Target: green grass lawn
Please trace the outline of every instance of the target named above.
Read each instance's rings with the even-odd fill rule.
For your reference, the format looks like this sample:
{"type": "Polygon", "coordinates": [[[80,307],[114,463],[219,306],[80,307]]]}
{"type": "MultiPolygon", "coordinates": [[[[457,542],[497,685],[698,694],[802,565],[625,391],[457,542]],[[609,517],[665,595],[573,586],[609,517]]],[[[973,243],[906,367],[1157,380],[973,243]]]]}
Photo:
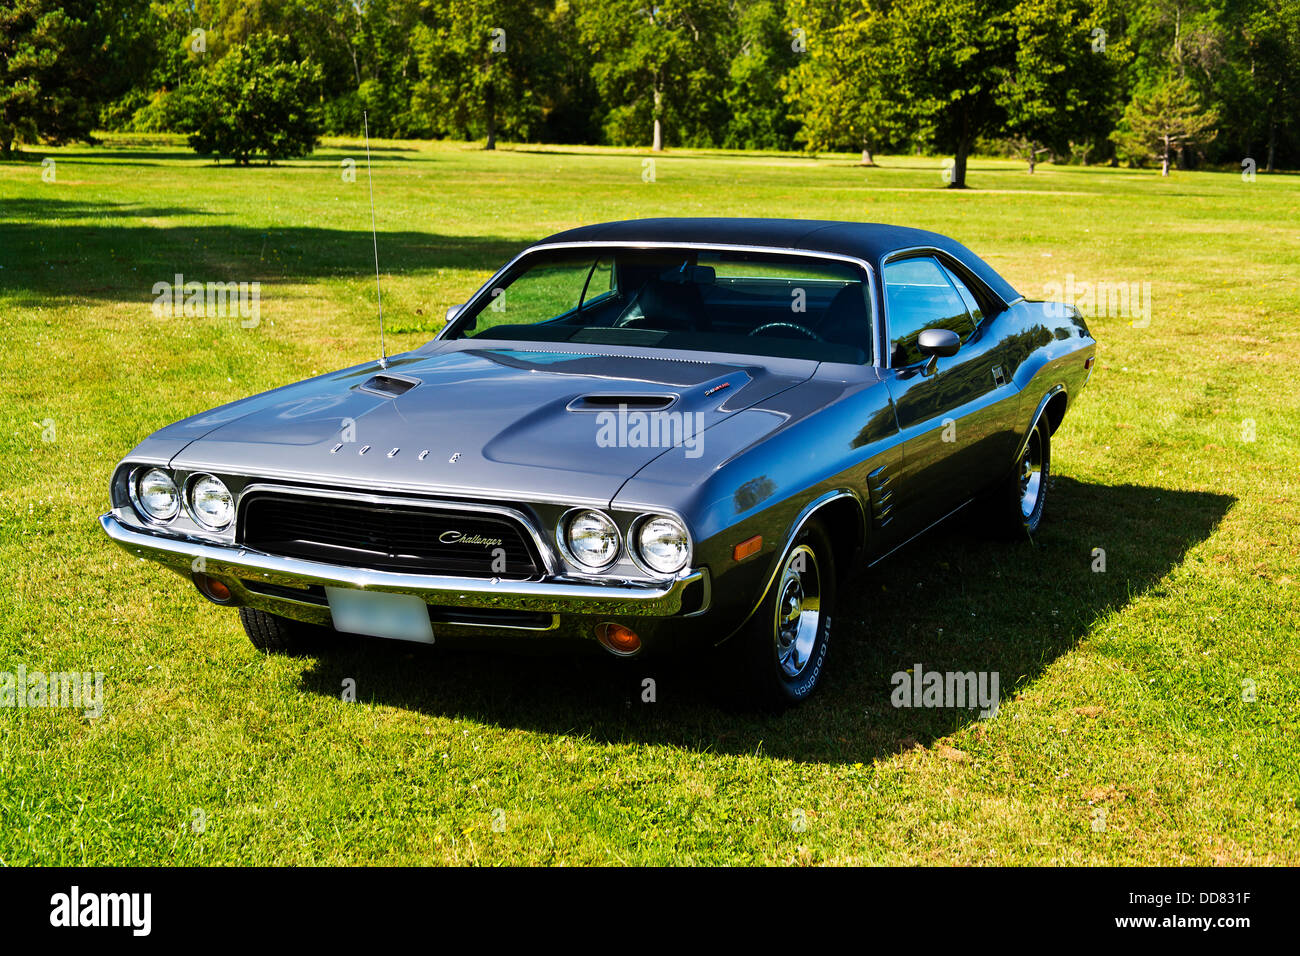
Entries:
{"type": "Polygon", "coordinates": [[[415,347],[508,256],[529,241],[580,223],[649,215],[748,215],[897,222],[945,232],[972,247],[1032,299],[1055,281],[1150,282],[1153,318],[1145,328],[1122,316],[1090,319],[1101,353],[1092,381],[1056,436],[1047,520],[1035,543],[991,543],[957,523],[858,578],[840,609],[828,683],[809,705],[778,717],[723,710],[690,667],[462,652],[365,642],[322,657],[263,657],[248,644],[233,612],[213,607],[170,571],[129,559],[98,531],[112,465],[141,438],[175,418],[375,355],[374,281],[363,153],[356,142],[332,141],[309,159],[268,168],[216,168],[171,140],[53,149],[54,182],[43,181],[39,156],[0,166],[0,671],[103,671],[105,714],[0,708],[0,864],[615,863],[1300,864],[1300,399],[1300,178],[1073,168],[973,161],[968,192],[944,191],[939,160],[885,156],[881,168],[859,169],[849,159],[675,151],[655,159],[650,183],[642,152],[581,148],[480,150],[463,144],[376,143],[374,177],[390,351],[415,347]],[[892,674],[920,662],[928,670],[997,670],[1004,695],[998,716],[891,707],[892,674]],[[261,281],[261,324],[155,316],[151,286],[179,274],[198,281],[261,281]],[[641,678],[658,679],[657,703],[640,702],[641,678]],[[357,703],[340,699],[344,680],[356,680],[357,703]]]}

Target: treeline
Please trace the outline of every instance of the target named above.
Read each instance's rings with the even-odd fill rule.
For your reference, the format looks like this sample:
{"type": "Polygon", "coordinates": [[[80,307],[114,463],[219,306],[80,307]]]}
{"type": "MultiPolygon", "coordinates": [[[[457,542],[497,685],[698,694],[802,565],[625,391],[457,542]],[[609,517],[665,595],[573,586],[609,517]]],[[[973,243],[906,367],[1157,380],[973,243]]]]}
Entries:
{"type": "Polygon", "coordinates": [[[920,151],[952,155],[954,183],[962,183],[966,156],[977,150],[1016,154],[1028,161],[1122,162],[1192,165],[1255,162],[1261,171],[1300,164],[1300,0],[539,0],[0,0],[0,150],[15,143],[86,138],[92,129],[189,132],[200,151],[225,154],[240,122],[268,127],[242,155],[295,155],[321,134],[358,134],[367,110],[372,135],[396,138],[450,137],[467,139],[626,145],[834,150],[861,152],[920,151]]]}

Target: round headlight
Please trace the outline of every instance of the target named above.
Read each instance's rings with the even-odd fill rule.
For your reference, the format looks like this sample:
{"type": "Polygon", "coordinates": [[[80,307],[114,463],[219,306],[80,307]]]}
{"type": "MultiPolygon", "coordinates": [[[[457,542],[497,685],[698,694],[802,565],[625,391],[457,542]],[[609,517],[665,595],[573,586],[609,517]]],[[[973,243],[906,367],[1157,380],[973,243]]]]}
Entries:
{"type": "Polygon", "coordinates": [[[209,475],[199,475],[191,481],[189,493],[189,501],[191,514],[199,524],[211,530],[219,530],[228,526],[234,518],[234,499],[227,487],[216,477],[209,475]]]}
{"type": "Polygon", "coordinates": [[[619,533],[617,527],[609,517],[597,511],[581,511],[568,520],[565,536],[569,552],[580,563],[592,568],[601,568],[610,564],[616,557],[619,549],[619,533]]]}
{"type": "Polygon", "coordinates": [[[671,517],[653,517],[641,523],[637,537],[637,547],[640,558],[652,570],[662,573],[674,573],[685,566],[690,557],[690,543],[688,534],[680,522],[671,517]]]}
{"type": "Polygon", "coordinates": [[[159,521],[166,521],[175,517],[179,510],[180,496],[174,480],[163,469],[151,468],[142,473],[136,480],[134,491],[134,501],[146,517],[159,521]]]}

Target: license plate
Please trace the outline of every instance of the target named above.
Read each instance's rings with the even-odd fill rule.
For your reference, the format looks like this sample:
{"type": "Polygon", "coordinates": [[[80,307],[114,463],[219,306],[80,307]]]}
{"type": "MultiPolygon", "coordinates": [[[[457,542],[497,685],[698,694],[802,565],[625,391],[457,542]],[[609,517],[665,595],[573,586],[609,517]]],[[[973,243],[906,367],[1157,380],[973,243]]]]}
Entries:
{"type": "Polygon", "coordinates": [[[325,587],[335,629],[343,632],[399,640],[427,643],[434,643],[434,636],[426,603],[418,596],[356,590],[344,588],[325,587]]]}

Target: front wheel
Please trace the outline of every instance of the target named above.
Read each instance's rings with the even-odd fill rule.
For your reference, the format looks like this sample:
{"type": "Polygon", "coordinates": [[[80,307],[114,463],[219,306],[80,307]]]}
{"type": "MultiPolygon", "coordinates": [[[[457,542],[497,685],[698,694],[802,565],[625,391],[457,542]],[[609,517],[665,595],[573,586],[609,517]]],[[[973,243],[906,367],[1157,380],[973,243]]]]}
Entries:
{"type": "Polygon", "coordinates": [[[239,607],[240,620],[251,643],[259,650],[269,653],[295,654],[318,649],[327,643],[329,636],[337,633],[329,628],[286,618],[248,607],[239,607]]]}
{"type": "Polygon", "coordinates": [[[737,672],[722,675],[729,683],[741,678],[738,686],[746,703],[766,709],[784,708],[807,699],[820,683],[825,664],[836,597],[836,573],[833,551],[825,531],[815,522],[810,522],[799,534],[781,559],[778,571],[764,600],[749,622],[722,647],[737,672]]]}

